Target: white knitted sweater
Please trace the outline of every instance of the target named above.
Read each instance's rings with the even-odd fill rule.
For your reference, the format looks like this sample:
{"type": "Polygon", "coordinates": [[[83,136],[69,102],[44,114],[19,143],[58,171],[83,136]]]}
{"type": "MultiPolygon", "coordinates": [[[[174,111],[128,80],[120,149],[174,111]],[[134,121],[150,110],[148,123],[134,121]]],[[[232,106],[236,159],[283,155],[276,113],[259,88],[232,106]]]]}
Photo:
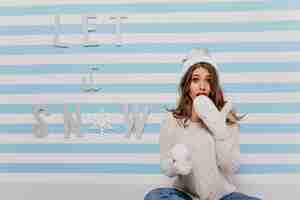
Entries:
{"type": "MultiPolygon", "coordinates": [[[[218,200],[223,196],[237,190],[236,186],[233,183],[233,178],[234,174],[239,168],[240,149],[239,138],[239,130],[238,126],[227,127],[227,129],[230,133],[231,137],[226,138],[226,140],[215,140],[212,134],[205,129],[201,127],[199,123],[190,121],[189,126],[184,128],[178,124],[177,120],[173,117],[172,113],[167,113],[166,116],[161,125],[160,136],[160,157],[161,169],[163,173],[170,177],[176,176],[175,180],[172,185],[177,188],[186,192],[191,195],[194,200],[218,200]],[[173,146],[179,143],[186,145],[187,149],[191,152],[192,160],[192,170],[190,174],[186,175],[178,175],[175,171],[170,152],[173,146]]],[[[223,134],[228,135],[228,132],[223,134]]]]}

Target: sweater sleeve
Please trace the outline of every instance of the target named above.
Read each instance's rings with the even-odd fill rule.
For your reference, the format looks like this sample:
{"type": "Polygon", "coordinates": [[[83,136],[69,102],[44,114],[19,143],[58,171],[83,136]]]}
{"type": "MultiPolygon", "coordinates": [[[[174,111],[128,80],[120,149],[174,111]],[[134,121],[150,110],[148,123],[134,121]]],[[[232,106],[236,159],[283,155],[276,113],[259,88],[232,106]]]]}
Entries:
{"type": "Polygon", "coordinates": [[[226,135],[230,135],[224,139],[220,140],[216,139],[215,141],[216,147],[216,154],[218,167],[227,174],[233,174],[239,169],[240,163],[240,153],[239,126],[237,125],[233,125],[231,126],[227,126],[227,132],[223,134],[226,135]]]}
{"type": "Polygon", "coordinates": [[[167,113],[164,119],[161,124],[159,141],[160,147],[160,166],[162,173],[170,177],[173,177],[177,175],[173,160],[171,153],[171,150],[174,145],[175,141],[175,137],[173,131],[172,133],[172,128],[171,124],[173,119],[172,120],[173,117],[171,113],[167,113]]]}

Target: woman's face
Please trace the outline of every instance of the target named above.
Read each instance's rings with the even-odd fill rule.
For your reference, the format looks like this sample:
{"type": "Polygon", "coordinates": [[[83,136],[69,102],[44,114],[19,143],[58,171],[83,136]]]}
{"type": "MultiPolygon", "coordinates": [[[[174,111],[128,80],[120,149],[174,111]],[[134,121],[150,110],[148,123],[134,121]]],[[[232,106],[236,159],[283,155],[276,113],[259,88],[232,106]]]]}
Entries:
{"type": "Polygon", "coordinates": [[[210,94],[211,90],[210,82],[212,78],[210,74],[207,69],[200,67],[194,70],[192,74],[190,88],[189,94],[193,101],[194,99],[194,98],[200,95],[204,95],[208,96],[210,94]]]}

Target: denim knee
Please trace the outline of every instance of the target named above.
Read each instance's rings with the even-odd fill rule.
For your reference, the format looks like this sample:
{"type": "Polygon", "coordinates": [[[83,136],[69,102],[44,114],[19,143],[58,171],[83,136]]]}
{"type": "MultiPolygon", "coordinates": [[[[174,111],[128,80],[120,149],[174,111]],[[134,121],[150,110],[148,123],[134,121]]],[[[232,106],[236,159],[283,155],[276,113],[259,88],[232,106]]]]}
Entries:
{"type": "Polygon", "coordinates": [[[227,195],[220,199],[223,200],[262,200],[262,199],[255,197],[246,195],[242,193],[236,192],[232,192],[234,193],[231,193],[227,195]]]}
{"type": "Polygon", "coordinates": [[[174,188],[157,188],[152,190],[145,195],[144,200],[192,200],[192,198],[185,193],[174,188]]]}

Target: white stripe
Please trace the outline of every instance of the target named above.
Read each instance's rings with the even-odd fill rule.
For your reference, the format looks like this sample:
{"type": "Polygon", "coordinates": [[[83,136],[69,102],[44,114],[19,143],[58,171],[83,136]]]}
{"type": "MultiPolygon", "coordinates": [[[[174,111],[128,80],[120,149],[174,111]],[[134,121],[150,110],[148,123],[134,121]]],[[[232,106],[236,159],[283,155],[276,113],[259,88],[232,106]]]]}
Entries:
{"type": "MultiPolygon", "coordinates": [[[[293,42],[300,41],[299,37],[300,31],[275,31],[253,32],[218,32],[196,33],[185,33],[181,34],[173,33],[138,33],[128,34],[126,33],[122,34],[122,41],[124,45],[128,44],[149,43],[157,44],[166,43],[211,43],[234,42],[278,42],[278,38],[283,38],[279,40],[282,42],[293,42]]],[[[53,45],[53,35],[49,35],[28,35],[16,36],[6,35],[0,36],[0,45],[53,45]]],[[[90,36],[91,40],[96,41],[100,44],[115,44],[115,34],[92,34],[90,36]]],[[[60,36],[61,40],[69,44],[82,44],[82,34],[70,34],[60,36]]]]}
{"type": "MultiPolygon", "coordinates": [[[[173,83],[176,83],[179,78],[179,74],[171,73],[122,73],[124,74],[110,73],[106,74],[102,73],[93,74],[94,82],[96,84],[145,84],[173,83]]],[[[89,74],[88,73],[89,70],[87,69],[85,74],[49,74],[27,75],[0,75],[0,84],[43,84],[81,84],[84,77],[88,78],[89,74]]],[[[101,66],[99,71],[101,72],[101,66]]]]}
{"type": "Polygon", "coordinates": [[[48,93],[40,94],[22,94],[10,95],[4,94],[6,95],[0,95],[0,103],[3,104],[11,103],[15,103],[19,102],[18,104],[52,104],[75,103],[105,103],[103,102],[110,103],[139,103],[143,102],[160,103],[169,103],[174,101],[176,97],[176,94],[160,93],[151,94],[149,93],[124,93],[126,94],[118,93],[114,93],[104,94],[99,92],[97,93],[83,93],[61,94],[46,94],[48,93]]]}
{"type": "MultiPolygon", "coordinates": [[[[1,0],[1,6],[22,6],[43,5],[50,5],[48,6],[55,5],[64,5],[69,4],[73,5],[90,4],[133,4],[137,3],[141,4],[146,3],[169,3],[169,1],[167,0],[116,0],[112,1],[108,0],[84,0],[86,1],[78,0],[42,0],[44,1],[38,0],[29,0],[17,1],[5,0],[1,0]]],[[[261,2],[264,0],[172,0],[172,3],[202,3],[221,2],[261,2]]]]}
{"type": "MultiPolygon", "coordinates": [[[[93,75],[94,83],[99,84],[162,84],[160,83],[167,84],[178,84],[180,77],[181,73],[120,73],[122,74],[114,73],[98,73],[93,75]]],[[[240,73],[220,73],[223,83],[300,83],[300,72],[242,72],[240,73]],[[285,79],[281,77],[289,77],[285,79]]],[[[88,69],[85,74],[54,74],[22,75],[0,75],[0,84],[6,85],[25,84],[81,84],[84,77],[88,78],[88,69]]]]}
{"type": "MultiPolygon", "coordinates": [[[[102,144],[159,144],[159,133],[148,133],[143,135],[142,139],[138,139],[133,136],[130,138],[125,138],[125,133],[118,134],[110,133],[105,133],[104,135],[100,135],[96,133],[92,134],[83,133],[83,137],[78,138],[74,135],[71,135],[71,138],[65,139],[63,133],[57,133],[53,134],[49,133],[49,135],[45,138],[35,138],[32,134],[24,133],[26,134],[18,133],[11,134],[7,133],[0,133],[0,144],[14,144],[18,143],[27,144],[53,144],[58,143],[69,144],[69,143],[76,144],[87,144],[91,143],[102,144]]],[[[270,133],[266,134],[262,133],[252,133],[240,134],[240,143],[243,144],[300,144],[300,138],[299,133],[274,133],[270,133]]]]}
{"type": "Polygon", "coordinates": [[[257,113],[248,113],[246,117],[240,122],[245,124],[250,123],[257,123],[255,124],[263,123],[267,123],[286,124],[290,124],[300,123],[300,114],[298,113],[257,113]]]}
{"type": "Polygon", "coordinates": [[[106,54],[96,53],[94,54],[72,54],[56,55],[58,54],[50,55],[4,55],[0,56],[0,60],[2,60],[2,64],[12,65],[41,64],[68,64],[72,63],[81,64],[93,64],[104,63],[102,64],[111,63],[151,63],[159,61],[163,63],[178,62],[183,58],[184,54],[168,54],[142,53],[138,54],[134,53],[113,53],[115,54],[108,53],[106,54]]]}
{"type": "MultiPolygon", "coordinates": [[[[45,183],[68,184],[114,184],[123,185],[121,184],[139,185],[143,184],[148,185],[160,185],[167,181],[165,176],[160,174],[155,175],[153,174],[110,174],[90,173],[86,174],[78,173],[14,173],[0,173],[0,183],[45,183]]],[[[238,175],[236,176],[239,181],[244,184],[248,183],[252,184],[267,184],[274,185],[289,184],[293,185],[296,184],[300,184],[300,174],[257,174],[253,175],[248,174],[246,175],[238,175]]]]}
{"type": "MultiPolygon", "coordinates": [[[[300,123],[300,113],[248,113],[242,120],[240,123],[243,124],[255,123],[256,124],[272,123],[281,124],[295,124],[300,123]]],[[[99,110],[100,111],[94,110],[98,113],[81,113],[82,123],[91,123],[95,119],[101,119],[104,115],[113,123],[124,123],[124,116],[120,113],[103,113],[99,110]]],[[[26,114],[0,114],[0,124],[31,124],[36,122],[36,121],[31,113],[26,114]]],[[[51,124],[56,123],[63,123],[63,109],[60,114],[53,114],[53,113],[45,118],[47,123],[51,124]]],[[[147,123],[160,123],[163,119],[165,114],[161,113],[150,113],[148,118],[147,123]]]]}
{"type": "MultiPolygon", "coordinates": [[[[6,94],[0,95],[0,104],[5,104],[9,103],[14,104],[52,104],[75,103],[175,103],[177,95],[172,93],[106,93],[104,94],[100,92],[98,93],[83,93],[61,94],[46,93],[38,94],[6,94]]],[[[238,103],[299,103],[300,97],[300,93],[292,92],[294,93],[230,93],[226,94],[226,98],[233,102],[238,103]]]]}
{"type": "Polygon", "coordinates": [[[283,133],[285,132],[277,133],[268,133],[266,134],[262,132],[261,133],[257,132],[259,133],[250,133],[240,134],[240,143],[243,144],[300,144],[300,137],[298,133],[283,133]]]}
{"type": "Polygon", "coordinates": [[[225,82],[232,83],[287,83],[300,82],[299,78],[300,74],[299,72],[243,72],[239,73],[220,73],[222,77],[222,82],[227,83],[225,82]],[[281,78],[283,77],[288,77],[285,79],[281,78]]]}
{"type": "Polygon", "coordinates": [[[245,184],[251,184],[251,185],[255,184],[260,185],[264,184],[271,185],[283,185],[287,184],[294,185],[299,185],[300,183],[300,174],[293,173],[291,174],[264,174],[242,175],[238,175],[236,176],[238,181],[237,182],[245,184]]]}
{"type": "Polygon", "coordinates": [[[300,164],[300,155],[298,154],[242,154],[241,157],[241,164],[300,164]]]}
{"type": "Polygon", "coordinates": [[[230,100],[237,103],[283,103],[299,103],[300,97],[300,93],[295,93],[297,92],[293,93],[242,93],[232,94],[228,94],[228,99],[232,99],[230,100]]]}
{"type": "MultiPolygon", "coordinates": [[[[98,153],[88,154],[54,154],[48,153],[44,154],[24,153],[20,154],[12,153],[6,154],[1,152],[0,157],[0,163],[112,163],[119,164],[123,163],[130,164],[136,164],[140,163],[147,164],[155,164],[159,165],[160,159],[160,154],[127,154],[123,153],[105,154],[98,153]]],[[[291,155],[283,154],[241,154],[241,164],[300,164],[300,158],[299,154],[289,154],[291,155]]]]}
{"type": "Polygon", "coordinates": [[[123,153],[119,154],[102,154],[98,153],[88,154],[60,154],[62,153],[56,154],[26,154],[28,153],[22,154],[0,154],[0,163],[114,163],[119,164],[123,163],[130,164],[135,164],[139,163],[148,164],[159,164],[159,154],[127,154],[123,153]]]}
{"type": "Polygon", "coordinates": [[[17,182],[18,183],[30,182],[31,183],[56,183],[63,184],[67,183],[78,184],[90,183],[95,184],[124,184],[128,185],[129,184],[133,185],[138,183],[139,184],[143,183],[144,184],[156,184],[161,183],[161,181],[165,180],[165,177],[159,174],[155,175],[153,174],[149,175],[143,174],[113,174],[103,173],[105,174],[97,173],[90,173],[86,174],[80,173],[58,173],[60,174],[53,173],[49,174],[45,173],[20,173],[16,174],[10,173],[9,174],[1,173],[0,176],[0,182],[11,183],[17,182]]]}
{"type": "MultiPolygon", "coordinates": [[[[240,22],[259,22],[278,21],[300,20],[300,11],[298,10],[270,11],[266,10],[264,11],[246,11],[224,12],[176,12],[154,13],[124,13],[123,15],[128,17],[128,19],[124,20],[123,24],[130,23],[197,23],[206,22],[204,23],[227,22],[233,23],[240,22]]],[[[54,15],[33,15],[29,16],[0,16],[0,26],[15,26],[20,25],[24,26],[28,25],[50,25],[54,24],[54,15]]],[[[77,24],[82,24],[81,14],[70,14],[72,15],[61,14],[60,16],[61,24],[77,24]]],[[[96,24],[105,24],[114,23],[109,18],[117,13],[112,11],[108,13],[96,13],[92,16],[96,16],[96,24]]]]}
{"type": "MultiPolygon", "coordinates": [[[[182,59],[186,56],[186,52],[181,53],[116,53],[112,54],[108,53],[88,54],[72,54],[56,55],[58,54],[50,55],[0,55],[1,65],[15,65],[38,64],[70,64],[74,63],[79,64],[97,64],[101,63],[105,64],[110,63],[153,63],[158,61],[162,63],[181,63],[182,59]]],[[[283,62],[300,61],[300,52],[229,52],[227,53],[215,53],[213,54],[218,63],[249,62],[283,62]]]]}

